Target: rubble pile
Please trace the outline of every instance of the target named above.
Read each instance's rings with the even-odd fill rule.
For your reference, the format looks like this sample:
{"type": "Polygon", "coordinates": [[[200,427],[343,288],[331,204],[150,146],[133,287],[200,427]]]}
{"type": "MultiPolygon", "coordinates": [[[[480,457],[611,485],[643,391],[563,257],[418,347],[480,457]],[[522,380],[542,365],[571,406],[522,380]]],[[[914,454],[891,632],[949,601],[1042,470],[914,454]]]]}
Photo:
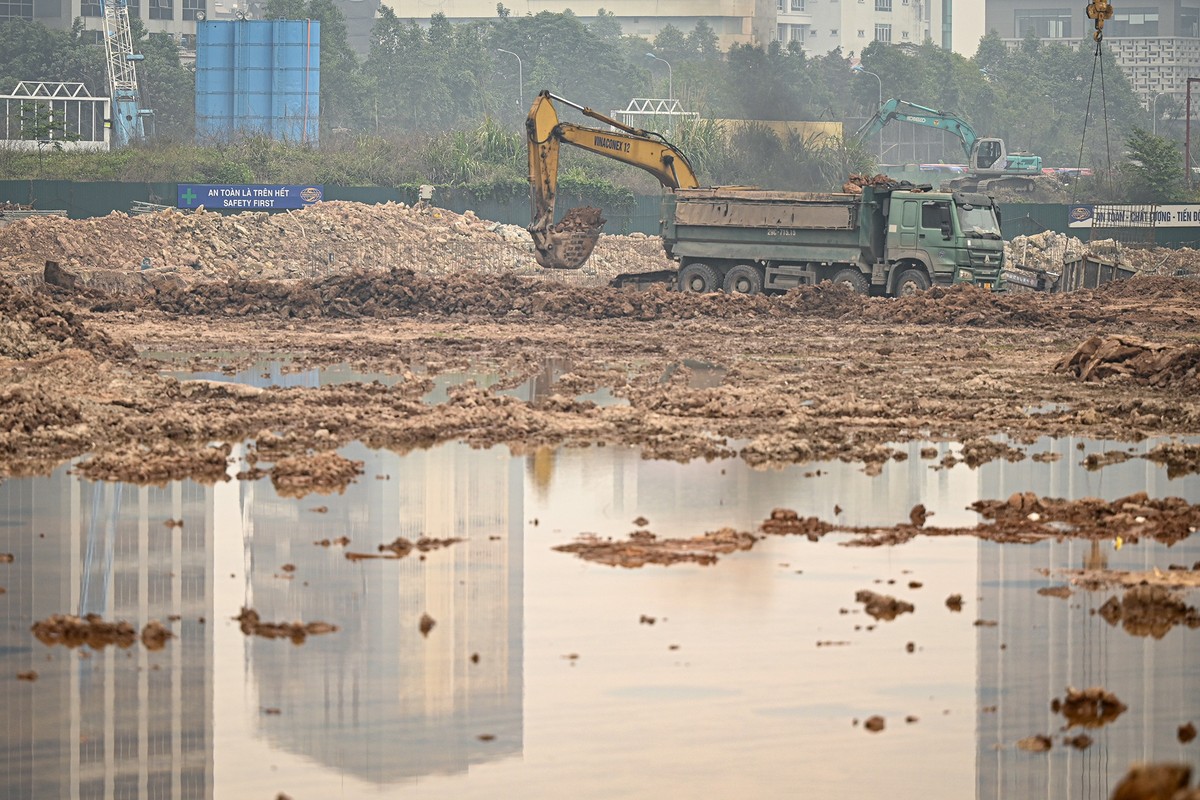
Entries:
{"type": "MultiPolygon", "coordinates": [[[[469,270],[497,273],[538,273],[529,234],[521,227],[482,220],[469,210],[462,215],[443,209],[410,207],[404,204],[369,205],[342,201],[328,201],[285,213],[248,212],[234,215],[173,209],[133,216],[118,212],[84,221],[51,216],[20,220],[0,229],[0,272],[22,286],[41,285],[45,261],[57,261],[81,288],[123,293],[148,291],[162,281],[185,282],[256,278],[273,279],[320,277],[355,269],[384,270],[399,266],[434,275],[469,270]]],[[[594,256],[580,273],[612,277],[620,272],[653,271],[671,266],[657,237],[612,235],[602,236],[594,256]]]]}
{"type": "Polygon", "coordinates": [[[1018,236],[1006,242],[1004,248],[1006,266],[1012,269],[1049,272],[1055,274],[1061,274],[1064,262],[1081,258],[1087,247],[1080,239],[1052,231],[1045,231],[1031,236],[1018,236]]]}
{"type": "Polygon", "coordinates": [[[1060,361],[1054,369],[1058,372],[1068,372],[1083,381],[1098,381],[1113,377],[1123,377],[1139,384],[1157,387],[1178,386],[1189,388],[1200,388],[1200,345],[1192,344],[1164,345],[1118,336],[1094,336],[1078,346],[1074,353],[1060,361]]]}
{"type": "Polygon", "coordinates": [[[1052,231],[1046,231],[1033,235],[1016,237],[1005,242],[1005,263],[1008,269],[1032,272],[1047,272],[1057,275],[1062,273],[1064,263],[1080,259],[1087,253],[1138,270],[1140,274],[1168,276],[1200,274],[1200,251],[1189,248],[1148,247],[1122,243],[1109,239],[1085,242],[1076,237],[1052,231]]]}
{"type": "Polygon", "coordinates": [[[74,312],[48,298],[15,291],[12,285],[0,278],[0,359],[24,360],[70,349],[86,350],[111,359],[124,360],[135,356],[134,350],[126,344],[114,342],[109,336],[83,324],[74,312]]]}

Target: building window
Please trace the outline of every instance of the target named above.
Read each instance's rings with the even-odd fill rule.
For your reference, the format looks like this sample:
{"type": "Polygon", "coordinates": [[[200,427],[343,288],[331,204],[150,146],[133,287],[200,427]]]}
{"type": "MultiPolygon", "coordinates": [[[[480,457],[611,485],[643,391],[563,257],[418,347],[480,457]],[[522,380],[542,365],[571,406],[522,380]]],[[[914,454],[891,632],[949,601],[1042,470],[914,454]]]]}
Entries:
{"type": "Polygon", "coordinates": [[[1159,14],[1157,8],[1133,8],[1128,10],[1123,9],[1116,12],[1111,20],[1106,23],[1105,33],[1115,36],[1130,37],[1153,37],[1159,35],[1159,14]]]}
{"type": "Polygon", "coordinates": [[[80,9],[80,17],[103,17],[102,4],[100,0],[81,0],[80,9]]]}
{"type": "Polygon", "coordinates": [[[910,35],[908,31],[904,31],[903,33],[902,31],[902,39],[905,40],[909,40],[910,36],[910,35]]]}
{"type": "Polygon", "coordinates": [[[805,12],[805,0],[791,0],[791,11],[796,12],[805,12]]]}
{"type": "Polygon", "coordinates": [[[892,12],[892,0],[875,0],[875,10],[883,12],[892,12]]]}
{"type": "Polygon", "coordinates": [[[33,0],[0,0],[0,20],[9,19],[18,19],[33,20],[33,0]]]}
{"type": "Polygon", "coordinates": [[[875,27],[875,40],[886,43],[890,43],[892,40],[892,26],[889,24],[877,24],[875,27]]]}
{"type": "Polygon", "coordinates": [[[149,0],[149,19],[157,19],[174,20],[174,0],[149,0]]]}
{"type": "Polygon", "coordinates": [[[860,28],[857,32],[858,39],[859,38],[865,38],[865,30],[860,28]]]}
{"type": "Polygon", "coordinates": [[[182,16],[183,20],[196,20],[196,12],[206,12],[206,0],[182,0],[182,16]]]}
{"type": "Polygon", "coordinates": [[[1200,9],[1184,7],[1180,9],[1179,25],[1177,29],[1177,35],[1182,37],[1193,38],[1200,38],[1200,9]]]}
{"type": "Polygon", "coordinates": [[[1049,39],[1071,38],[1071,10],[1066,8],[1057,9],[1027,9],[1017,10],[1015,14],[1015,30],[1017,38],[1024,38],[1031,33],[1038,38],[1049,39]]]}
{"type": "Polygon", "coordinates": [[[788,40],[788,33],[789,25],[785,24],[777,24],[777,40],[785,44],[788,40]]]}
{"type": "Polygon", "coordinates": [[[785,11],[785,0],[777,0],[777,11],[785,11]]]}
{"type": "Polygon", "coordinates": [[[131,19],[141,17],[140,8],[140,0],[127,0],[126,6],[127,4],[128,13],[131,19]]]}
{"type": "Polygon", "coordinates": [[[834,37],[838,36],[838,29],[831,29],[830,32],[830,36],[834,36],[834,37]]]}

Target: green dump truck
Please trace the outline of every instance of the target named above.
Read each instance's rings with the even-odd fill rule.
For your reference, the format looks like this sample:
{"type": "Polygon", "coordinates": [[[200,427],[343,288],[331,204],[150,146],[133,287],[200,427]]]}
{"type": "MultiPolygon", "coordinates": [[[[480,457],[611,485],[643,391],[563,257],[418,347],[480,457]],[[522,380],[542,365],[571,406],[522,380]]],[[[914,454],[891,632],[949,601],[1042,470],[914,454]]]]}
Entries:
{"type": "Polygon", "coordinates": [[[777,292],[826,280],[847,284],[860,293],[900,296],[938,285],[969,283],[998,290],[1003,262],[1003,246],[998,212],[992,199],[983,194],[947,193],[867,186],[861,194],[799,193],[728,187],[677,189],[664,197],[661,231],[666,252],[680,264],[678,272],[620,276],[618,286],[673,279],[680,291],[744,293],[777,292]]]}

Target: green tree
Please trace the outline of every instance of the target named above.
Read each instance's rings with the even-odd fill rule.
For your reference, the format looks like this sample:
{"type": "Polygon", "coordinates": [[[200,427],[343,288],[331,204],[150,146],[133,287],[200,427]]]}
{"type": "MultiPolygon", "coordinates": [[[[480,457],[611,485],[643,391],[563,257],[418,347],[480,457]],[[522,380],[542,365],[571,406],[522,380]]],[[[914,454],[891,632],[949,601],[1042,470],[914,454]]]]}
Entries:
{"type": "Polygon", "coordinates": [[[1135,127],[1125,142],[1130,156],[1122,171],[1127,199],[1134,202],[1171,203],[1187,199],[1183,158],[1177,143],[1161,136],[1157,136],[1143,129],[1135,127]]]}

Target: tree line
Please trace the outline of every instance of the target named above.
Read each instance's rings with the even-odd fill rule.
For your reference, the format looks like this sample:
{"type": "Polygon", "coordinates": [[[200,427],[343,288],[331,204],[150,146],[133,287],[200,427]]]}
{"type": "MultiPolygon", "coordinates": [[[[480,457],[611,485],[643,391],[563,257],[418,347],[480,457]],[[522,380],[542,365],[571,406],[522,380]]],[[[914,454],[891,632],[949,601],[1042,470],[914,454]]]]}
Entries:
{"type": "MultiPolygon", "coordinates": [[[[1030,38],[1011,49],[992,32],[969,59],[927,42],[919,45],[872,43],[854,58],[838,49],[810,56],[797,44],[735,45],[722,52],[715,32],[703,21],[687,32],[669,25],[651,41],[625,35],[612,13],[603,10],[588,19],[569,12],[515,16],[499,3],[494,20],[454,23],[440,13],[423,22],[398,18],[390,8],[382,7],[371,32],[369,52],[361,58],[348,45],[345,22],[332,0],[268,0],[265,16],[277,19],[318,19],[322,22],[321,136],[323,147],[357,146],[371,136],[428,147],[440,137],[444,150],[461,152],[456,169],[482,156],[463,142],[487,137],[484,120],[516,135],[535,92],[544,88],[606,113],[623,108],[634,97],[676,98],[702,119],[849,121],[847,133],[876,110],[880,99],[895,97],[960,115],[982,135],[1004,137],[1010,149],[1038,153],[1047,165],[1104,167],[1128,163],[1130,142],[1161,144],[1142,135],[1152,122],[1106,49],[1103,56],[1104,96],[1100,98],[1094,51],[1030,38]],[[457,144],[445,139],[453,131],[465,132],[457,144]]],[[[691,144],[706,182],[827,182],[840,169],[872,169],[869,151],[811,141],[773,142],[752,128],[739,134],[740,142],[715,136],[701,124],[671,132],[691,144]]],[[[81,80],[97,95],[105,92],[103,49],[87,40],[78,24],[70,32],[57,32],[27,21],[0,22],[0,90],[27,79],[81,80]]],[[[147,105],[156,111],[158,137],[165,142],[190,142],[194,131],[194,74],[180,62],[177,48],[166,38],[150,37],[135,19],[135,37],[146,58],[138,68],[147,105]]],[[[618,165],[601,166],[584,159],[578,169],[624,181],[618,165]]],[[[523,173],[519,141],[516,155],[500,159],[501,172],[523,173]]]]}

